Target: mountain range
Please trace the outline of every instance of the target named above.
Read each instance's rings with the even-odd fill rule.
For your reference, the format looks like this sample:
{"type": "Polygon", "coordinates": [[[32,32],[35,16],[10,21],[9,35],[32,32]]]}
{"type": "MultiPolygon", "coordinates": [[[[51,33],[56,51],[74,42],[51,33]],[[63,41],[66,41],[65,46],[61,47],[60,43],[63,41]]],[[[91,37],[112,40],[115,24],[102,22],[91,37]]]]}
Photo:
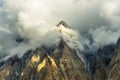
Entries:
{"type": "Polygon", "coordinates": [[[1,61],[0,64],[0,80],[120,80],[120,37],[118,40],[116,44],[111,44],[103,46],[105,47],[100,47],[94,54],[90,51],[83,51],[78,44],[80,44],[79,42],[72,39],[73,38],[76,36],[72,34],[70,34],[65,30],[69,29],[71,30],[69,26],[63,21],[62,21],[57,25],[60,29],[60,33],[63,34],[61,37],[61,40],[58,46],[54,46],[50,47],[42,46],[34,50],[25,51],[27,52],[20,58],[17,57],[17,55],[15,55],[11,57],[5,61],[1,61]],[[68,35],[68,37],[67,39],[64,35],[68,35]]]}

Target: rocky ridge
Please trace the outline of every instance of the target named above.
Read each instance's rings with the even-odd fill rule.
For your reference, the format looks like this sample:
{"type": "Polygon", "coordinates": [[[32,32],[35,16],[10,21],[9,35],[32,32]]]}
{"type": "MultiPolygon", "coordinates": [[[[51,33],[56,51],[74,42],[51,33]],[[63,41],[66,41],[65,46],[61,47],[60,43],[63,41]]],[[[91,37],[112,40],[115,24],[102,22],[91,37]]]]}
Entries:
{"type": "MultiPolygon", "coordinates": [[[[72,49],[71,46],[72,45],[67,44],[74,40],[72,40],[62,39],[64,36],[61,38],[61,41],[57,47],[47,47],[43,46],[35,50],[34,51],[30,50],[25,53],[22,58],[19,59],[16,55],[10,58],[4,62],[0,62],[0,80],[120,80],[120,37],[118,40],[115,46],[114,44],[107,45],[99,49],[98,50],[96,54],[91,54],[91,52],[87,52],[86,54],[77,48],[80,46],[77,46],[78,42],[72,42],[76,44],[75,45],[72,49]]],[[[68,26],[65,28],[69,28],[69,26],[63,21],[61,21],[58,25],[59,27],[62,23],[63,26],[59,28],[61,28],[64,26],[68,26]]],[[[70,34],[70,38],[74,37],[75,36],[70,34]]],[[[65,31],[60,30],[61,34],[65,31]]]]}
{"type": "Polygon", "coordinates": [[[85,68],[85,64],[82,62],[81,61],[76,54],[76,52],[68,47],[66,43],[63,41],[62,40],[59,46],[60,47],[55,48],[51,55],[46,52],[48,51],[44,48],[41,48],[34,51],[36,52],[29,51],[20,59],[19,60],[16,56],[12,57],[5,62],[1,70],[0,71],[0,80],[88,80],[88,76],[87,71],[85,68]]]}

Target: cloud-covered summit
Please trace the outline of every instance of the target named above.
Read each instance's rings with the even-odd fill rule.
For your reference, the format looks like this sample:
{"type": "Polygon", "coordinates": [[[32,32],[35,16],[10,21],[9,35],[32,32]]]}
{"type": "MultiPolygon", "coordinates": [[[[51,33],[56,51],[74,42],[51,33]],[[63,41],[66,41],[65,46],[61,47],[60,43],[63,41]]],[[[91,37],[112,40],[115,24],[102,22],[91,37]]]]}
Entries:
{"type": "Polygon", "coordinates": [[[98,47],[113,43],[116,43],[120,33],[120,1],[118,0],[51,0],[4,0],[0,0],[0,56],[9,55],[13,55],[18,54],[20,55],[30,49],[33,49],[42,45],[50,46],[53,45],[58,45],[60,40],[60,34],[58,31],[58,27],[54,26],[61,20],[62,20],[66,21],[68,25],[69,24],[72,29],[74,29],[78,30],[77,35],[79,35],[80,43],[85,44],[86,44],[91,47],[91,46],[98,47]],[[21,38],[22,42],[16,42],[16,38],[21,38]],[[91,42],[92,39],[92,44],[91,42]]]}

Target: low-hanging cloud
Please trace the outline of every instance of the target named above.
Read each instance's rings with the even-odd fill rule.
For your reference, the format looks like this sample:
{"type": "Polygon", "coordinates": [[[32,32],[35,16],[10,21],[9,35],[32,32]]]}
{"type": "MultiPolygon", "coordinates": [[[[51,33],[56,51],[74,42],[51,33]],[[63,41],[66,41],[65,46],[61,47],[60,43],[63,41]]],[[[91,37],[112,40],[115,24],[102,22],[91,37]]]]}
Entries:
{"type": "Polygon", "coordinates": [[[80,32],[81,36],[80,38],[84,39],[86,40],[82,40],[81,39],[82,43],[88,42],[87,45],[93,45],[98,47],[106,45],[113,43],[115,43],[120,35],[120,22],[119,24],[120,18],[120,1],[118,0],[51,0],[4,0],[0,0],[0,55],[1,57],[7,55],[11,56],[17,54],[21,56],[25,52],[30,49],[33,49],[42,45],[50,46],[53,45],[58,45],[60,41],[60,33],[58,32],[58,28],[54,26],[61,20],[63,20],[74,29],[76,29],[80,32]],[[19,37],[24,39],[21,43],[16,42],[16,38],[18,38],[19,37]],[[92,44],[90,43],[91,39],[83,35],[85,34],[90,35],[92,39],[92,44]]]}

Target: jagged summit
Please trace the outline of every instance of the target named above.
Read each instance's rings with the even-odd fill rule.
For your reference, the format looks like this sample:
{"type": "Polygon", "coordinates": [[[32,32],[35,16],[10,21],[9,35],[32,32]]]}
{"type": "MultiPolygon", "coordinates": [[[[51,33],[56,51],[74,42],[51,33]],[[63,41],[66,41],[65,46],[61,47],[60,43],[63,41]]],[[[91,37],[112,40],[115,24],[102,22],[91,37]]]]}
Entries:
{"type": "Polygon", "coordinates": [[[41,48],[34,51],[30,51],[24,54],[22,58],[20,59],[19,60],[16,56],[11,58],[6,61],[0,71],[0,80],[89,80],[88,77],[87,71],[84,64],[79,58],[75,50],[73,50],[65,43],[67,42],[61,41],[58,47],[54,48],[54,51],[53,49],[50,56],[46,48],[41,48]]]}
{"type": "MultiPolygon", "coordinates": [[[[33,51],[34,50],[30,50],[25,53],[21,58],[19,58],[15,55],[16,56],[11,57],[7,60],[2,62],[0,62],[0,80],[119,80],[120,78],[120,67],[119,69],[120,63],[120,54],[119,56],[120,50],[120,38],[118,39],[117,44],[116,44],[119,48],[115,48],[111,45],[109,45],[99,49],[98,50],[96,53],[97,54],[91,54],[91,52],[86,53],[81,49],[85,47],[83,47],[80,42],[76,31],[70,28],[64,21],[60,21],[57,25],[58,26],[57,30],[61,32],[61,40],[58,45],[54,47],[52,46],[50,47],[42,46],[33,51]]],[[[17,37],[16,42],[20,43],[24,40],[21,38],[17,37]]]]}
{"type": "Polygon", "coordinates": [[[58,26],[62,25],[66,27],[67,28],[71,28],[65,21],[61,20],[57,25],[58,26]]]}

